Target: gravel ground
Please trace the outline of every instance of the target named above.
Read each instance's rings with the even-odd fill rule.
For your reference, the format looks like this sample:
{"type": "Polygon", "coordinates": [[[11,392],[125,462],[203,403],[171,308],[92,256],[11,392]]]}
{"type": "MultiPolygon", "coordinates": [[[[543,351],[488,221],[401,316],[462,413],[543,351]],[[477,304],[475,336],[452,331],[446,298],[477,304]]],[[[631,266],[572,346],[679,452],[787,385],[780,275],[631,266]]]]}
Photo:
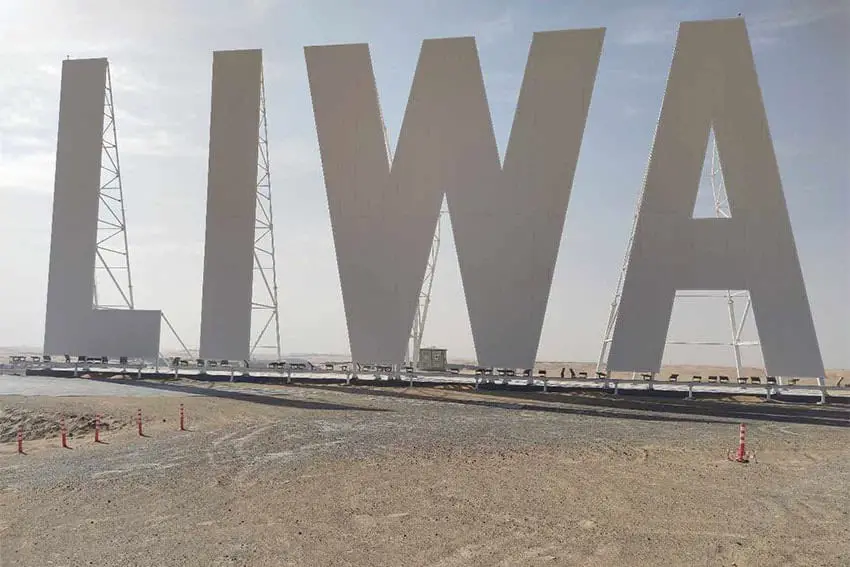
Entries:
{"type": "Polygon", "coordinates": [[[62,450],[55,437],[25,440],[26,455],[16,455],[14,442],[0,445],[0,565],[198,566],[347,565],[600,565],[849,565],[850,553],[850,412],[847,407],[807,408],[782,404],[630,399],[583,395],[519,395],[476,393],[457,388],[401,390],[333,387],[271,387],[224,384],[199,386],[186,382],[174,386],[193,396],[39,398],[12,396],[0,398],[7,415],[106,414],[118,424],[95,446],[86,430],[71,438],[71,450],[62,450]],[[736,447],[740,418],[748,422],[748,441],[759,462],[747,464],[728,462],[727,451],[736,447]],[[146,437],[140,438],[131,425],[138,407],[143,410],[146,437]],[[190,431],[177,431],[178,404],[185,403],[190,431]]]}

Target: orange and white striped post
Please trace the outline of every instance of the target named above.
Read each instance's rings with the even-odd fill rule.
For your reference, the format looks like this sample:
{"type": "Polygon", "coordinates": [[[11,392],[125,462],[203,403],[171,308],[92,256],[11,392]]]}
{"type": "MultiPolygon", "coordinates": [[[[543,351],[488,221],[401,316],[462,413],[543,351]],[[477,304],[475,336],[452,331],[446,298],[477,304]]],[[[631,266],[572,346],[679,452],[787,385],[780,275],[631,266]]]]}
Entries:
{"type": "Polygon", "coordinates": [[[96,415],[95,418],[94,440],[95,444],[100,442],[100,415],[96,415]]]}
{"type": "Polygon", "coordinates": [[[142,410],[138,408],[137,417],[138,436],[143,436],[142,419],[142,410]]]}
{"type": "Polygon", "coordinates": [[[18,427],[17,436],[17,449],[19,454],[24,454],[23,447],[23,431],[21,426],[18,427]]]}
{"type": "Polygon", "coordinates": [[[733,458],[731,450],[726,457],[730,460],[741,463],[748,463],[752,457],[753,460],[756,455],[746,452],[746,424],[741,423],[739,427],[739,446],[733,458]]]}
{"type": "Polygon", "coordinates": [[[745,449],[746,441],[746,425],[743,423],[741,423],[739,429],[739,445],[736,457],[737,462],[744,462],[746,459],[746,453],[745,449]]]}
{"type": "Polygon", "coordinates": [[[179,407],[179,427],[180,431],[185,431],[184,422],[184,405],[181,403],[179,407]]]}

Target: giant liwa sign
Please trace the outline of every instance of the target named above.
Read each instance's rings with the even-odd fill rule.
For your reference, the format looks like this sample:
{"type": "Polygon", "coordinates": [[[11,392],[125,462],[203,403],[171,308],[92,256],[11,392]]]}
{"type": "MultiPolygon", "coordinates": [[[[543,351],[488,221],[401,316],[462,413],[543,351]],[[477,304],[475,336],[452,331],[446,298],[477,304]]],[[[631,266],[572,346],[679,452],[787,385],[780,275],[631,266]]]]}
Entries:
{"type": "MultiPolygon", "coordinates": [[[[366,363],[400,363],[404,353],[442,200],[448,203],[479,365],[528,368],[534,363],[604,36],[604,28],[534,33],[504,162],[498,153],[474,38],[424,40],[394,157],[388,153],[368,45],[307,46],[305,53],[353,360],[366,363]]],[[[682,22],[651,154],[608,362],[610,371],[659,371],[676,290],[749,289],[768,373],[789,376],[823,376],[823,368],[744,20],[682,22]],[[720,219],[692,219],[710,129],[714,129],[733,217],[720,219]]],[[[158,353],[160,315],[157,311],[92,310],[92,293],[106,61],[65,60],[63,69],[45,345],[45,353],[154,357],[158,353]]],[[[247,358],[249,352],[257,162],[257,136],[262,58],[259,50],[214,53],[200,356],[206,358],[247,358]]]]}

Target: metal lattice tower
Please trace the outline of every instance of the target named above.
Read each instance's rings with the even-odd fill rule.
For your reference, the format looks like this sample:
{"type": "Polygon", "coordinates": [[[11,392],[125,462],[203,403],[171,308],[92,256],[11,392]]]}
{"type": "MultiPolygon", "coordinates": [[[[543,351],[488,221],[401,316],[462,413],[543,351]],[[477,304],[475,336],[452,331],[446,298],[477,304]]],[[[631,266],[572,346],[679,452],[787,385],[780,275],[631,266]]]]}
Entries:
{"type": "MultiPolygon", "coordinates": [[[[110,66],[107,61],[104,107],[104,128],[102,134],[101,180],[99,191],[99,199],[93,293],[93,308],[98,309],[135,309],[130,265],[122,181],[117,136],[117,131],[110,66]]],[[[186,355],[191,357],[191,353],[163,312],[162,319],[181,346],[186,355]]]]}
{"type": "Polygon", "coordinates": [[[429,255],[422,287],[420,292],[412,326],[409,345],[410,349],[406,357],[406,363],[414,366],[418,365],[419,354],[431,299],[431,295],[436,264],[440,249],[442,217],[447,211],[441,210],[437,223],[431,249],[429,255]]]}
{"type": "Polygon", "coordinates": [[[102,136],[101,181],[99,196],[94,283],[93,290],[93,306],[97,309],[134,309],[134,300],[128,250],[123,190],[118,148],[117,135],[110,68],[107,62],[104,110],[104,128],[102,136]]]}
{"type": "MultiPolygon", "coordinates": [[[[687,298],[702,298],[725,299],[730,323],[730,340],[725,341],[697,340],[667,340],[665,345],[718,346],[727,346],[731,348],[735,363],[737,377],[741,377],[743,372],[742,347],[760,347],[760,342],[756,340],[746,341],[742,339],[743,330],[752,314],[751,298],[748,291],[738,291],[677,291],[676,300],[687,298]],[[737,300],[745,305],[739,319],[736,311],[737,300]]],[[[643,199],[642,193],[636,210],[624,261],[620,273],[614,298],[611,307],[599,358],[597,364],[597,371],[604,371],[616,321],[624,279],[633,242],[640,206],[643,199]]],[[[731,212],[728,197],[726,193],[716,141],[712,133],[710,163],[707,178],[712,191],[714,202],[714,215],[718,218],[731,218],[731,212]]]]}
{"type": "Polygon", "coordinates": [[[250,353],[252,357],[258,348],[267,348],[274,349],[277,361],[281,359],[281,348],[277,277],[276,266],[271,184],[264,80],[261,78],[260,103],[260,115],[258,129],[258,171],[254,252],[255,288],[252,303],[252,322],[255,314],[262,316],[262,326],[252,342],[250,353]],[[271,345],[260,344],[273,324],[275,343],[271,345]]]}

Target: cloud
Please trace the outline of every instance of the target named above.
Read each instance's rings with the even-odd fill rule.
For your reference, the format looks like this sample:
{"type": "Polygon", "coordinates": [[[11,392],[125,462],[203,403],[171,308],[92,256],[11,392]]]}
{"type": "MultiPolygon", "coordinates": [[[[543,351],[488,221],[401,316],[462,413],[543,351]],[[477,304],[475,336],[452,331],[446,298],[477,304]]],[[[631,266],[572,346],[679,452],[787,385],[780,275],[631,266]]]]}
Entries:
{"type": "Polygon", "coordinates": [[[166,90],[168,87],[160,83],[152,77],[150,73],[144,73],[125,63],[117,64],[110,61],[109,68],[110,76],[113,88],[120,91],[124,94],[133,93],[131,94],[142,93],[147,97],[152,93],[166,90]]]}
{"type": "Polygon", "coordinates": [[[623,114],[627,118],[633,118],[645,114],[645,112],[639,107],[633,104],[626,102],[620,108],[623,114]]]}
{"type": "Polygon", "coordinates": [[[273,179],[278,176],[297,177],[314,174],[320,175],[321,169],[321,160],[317,143],[311,138],[292,138],[269,139],[270,166],[273,179]]]}
{"type": "Polygon", "coordinates": [[[34,1],[14,2],[14,8],[0,6],[0,34],[3,38],[3,52],[9,55],[68,55],[75,58],[117,54],[129,52],[145,55],[170,52],[179,46],[197,46],[199,38],[207,36],[211,30],[242,29],[264,23],[276,0],[252,0],[226,8],[214,8],[208,0],[146,0],[142,2],[106,2],[99,0],[63,0],[50,3],[50,9],[46,10],[43,2],[34,1]]]}
{"type": "MultiPolygon", "coordinates": [[[[0,75],[0,187],[39,191],[51,191],[52,187],[61,74],[61,60],[54,63],[39,62],[47,58],[43,55],[29,55],[12,61],[11,72],[0,75]]],[[[116,96],[116,117],[119,130],[118,138],[121,155],[162,156],[204,156],[206,151],[205,142],[189,139],[183,116],[172,116],[170,108],[176,91],[182,98],[195,96],[196,89],[187,89],[185,84],[160,84],[157,73],[143,72],[132,64],[109,64],[116,96]]]]}
{"type": "Polygon", "coordinates": [[[621,45],[632,46],[667,44],[672,45],[675,41],[679,23],[683,18],[683,14],[664,6],[634,8],[622,11],[622,15],[614,25],[610,27],[608,33],[610,40],[621,45]]]}
{"type": "Polygon", "coordinates": [[[671,43],[675,41],[676,33],[676,28],[671,26],[666,26],[662,29],[657,28],[650,25],[644,25],[629,30],[623,35],[618,37],[616,41],[622,45],[633,46],[654,45],[671,43]]]}
{"type": "MultiPolygon", "coordinates": [[[[41,100],[36,98],[23,101],[18,100],[6,105],[0,112],[0,130],[6,133],[15,132],[17,136],[26,135],[30,129],[38,128],[44,123],[41,119],[45,113],[43,104],[41,100]]],[[[4,133],[3,138],[7,137],[4,133]]]]}
{"type": "Polygon", "coordinates": [[[478,45],[483,46],[493,44],[513,34],[515,30],[514,20],[511,11],[507,9],[496,17],[476,24],[473,29],[476,30],[475,37],[478,45]]]}
{"type": "MultiPolygon", "coordinates": [[[[684,21],[708,19],[712,17],[734,17],[738,14],[697,14],[680,6],[664,5],[634,7],[623,11],[617,20],[617,24],[611,27],[609,33],[611,40],[618,44],[630,46],[644,46],[665,44],[674,45],[680,23],[684,21]]],[[[841,14],[850,14],[850,10],[845,0],[811,0],[811,1],[787,3],[771,2],[766,4],[769,8],[741,13],[746,21],[752,44],[774,44],[785,31],[813,24],[841,14]]]]}
{"type": "Polygon", "coordinates": [[[13,68],[11,73],[0,78],[0,188],[19,190],[33,190],[41,192],[51,192],[53,187],[53,166],[55,159],[55,119],[51,119],[54,104],[45,85],[49,80],[48,75],[38,71],[34,73],[19,73],[13,68]]]}
{"type": "Polygon", "coordinates": [[[645,70],[630,68],[609,69],[604,70],[606,77],[634,83],[650,83],[662,81],[666,78],[666,74],[658,71],[652,72],[645,70]]]}
{"type": "Polygon", "coordinates": [[[253,17],[260,19],[266,17],[272,10],[276,6],[281,3],[276,0],[247,0],[246,3],[253,17]]]}
{"type": "Polygon", "coordinates": [[[483,70],[488,102],[492,105],[500,103],[507,103],[513,105],[517,103],[521,86],[524,69],[524,65],[522,68],[510,71],[489,70],[485,67],[483,70]]]}
{"type": "Polygon", "coordinates": [[[9,155],[0,153],[0,189],[31,190],[46,193],[53,193],[55,151],[46,152],[41,151],[17,155],[9,155]]]}
{"type": "Polygon", "coordinates": [[[770,45],[777,42],[784,31],[790,30],[811,25],[842,14],[850,16],[850,9],[847,2],[827,0],[817,0],[809,2],[790,4],[782,10],[763,13],[756,13],[752,15],[744,13],[747,22],[751,43],[763,45],[770,45]]]}
{"type": "Polygon", "coordinates": [[[154,129],[146,132],[142,135],[122,137],[119,131],[119,148],[121,156],[172,157],[202,157],[207,155],[207,148],[202,144],[189,142],[175,135],[173,131],[162,129],[154,129]]]}

